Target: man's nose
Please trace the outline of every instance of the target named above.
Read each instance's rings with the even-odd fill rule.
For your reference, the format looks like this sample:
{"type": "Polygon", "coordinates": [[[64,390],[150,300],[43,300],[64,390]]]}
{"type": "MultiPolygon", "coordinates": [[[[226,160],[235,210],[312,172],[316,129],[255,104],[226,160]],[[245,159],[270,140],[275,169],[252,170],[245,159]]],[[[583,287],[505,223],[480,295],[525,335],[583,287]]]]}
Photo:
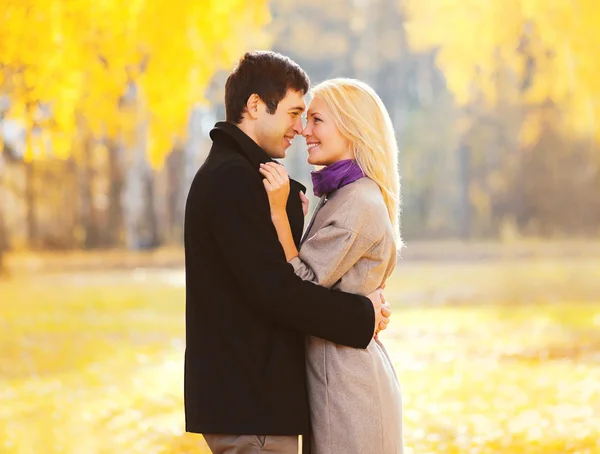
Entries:
{"type": "Polygon", "coordinates": [[[299,117],[294,124],[293,129],[297,135],[301,135],[303,131],[304,126],[303,128],[302,118],[300,117],[299,117]]]}

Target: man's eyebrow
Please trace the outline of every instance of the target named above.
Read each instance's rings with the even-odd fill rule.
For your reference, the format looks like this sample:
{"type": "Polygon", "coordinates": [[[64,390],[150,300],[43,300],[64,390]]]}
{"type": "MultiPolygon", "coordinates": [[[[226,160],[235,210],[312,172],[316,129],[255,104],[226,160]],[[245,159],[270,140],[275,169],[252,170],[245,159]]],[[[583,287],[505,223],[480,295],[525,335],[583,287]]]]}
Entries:
{"type": "Polygon", "coordinates": [[[298,110],[301,112],[305,112],[303,111],[305,110],[303,106],[296,106],[291,108],[290,107],[289,111],[298,110]]]}

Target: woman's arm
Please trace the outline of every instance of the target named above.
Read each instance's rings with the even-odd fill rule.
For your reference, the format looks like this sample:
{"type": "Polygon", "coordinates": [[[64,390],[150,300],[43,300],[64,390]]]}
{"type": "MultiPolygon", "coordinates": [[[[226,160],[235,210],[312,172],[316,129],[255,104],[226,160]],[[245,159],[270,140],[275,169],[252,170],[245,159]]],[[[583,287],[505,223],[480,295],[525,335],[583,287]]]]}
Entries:
{"type": "Polygon", "coordinates": [[[272,221],[276,229],[279,240],[285,252],[286,259],[294,268],[296,274],[304,280],[308,281],[330,288],[372,247],[374,241],[366,238],[354,231],[333,224],[325,225],[303,244],[300,255],[294,243],[288,218],[285,209],[289,192],[289,179],[283,167],[273,163],[261,165],[261,172],[265,177],[264,184],[268,195],[272,221]]]}
{"type": "Polygon", "coordinates": [[[266,164],[261,164],[260,172],[266,177],[263,181],[268,195],[271,212],[271,218],[277,232],[278,238],[284,250],[287,262],[298,256],[298,251],[295,244],[286,210],[286,206],[290,190],[289,178],[283,166],[271,162],[266,164]]]}
{"type": "MultiPolygon", "coordinates": [[[[374,242],[351,230],[333,225],[329,225],[321,229],[304,243],[302,249],[303,254],[316,259],[310,265],[300,257],[292,236],[289,220],[287,216],[286,207],[290,189],[289,178],[283,166],[273,163],[261,164],[260,172],[265,178],[263,183],[268,195],[272,221],[276,229],[279,241],[285,252],[286,259],[293,267],[296,275],[305,280],[324,287],[330,288],[373,246],[374,242]]],[[[308,200],[300,193],[305,216],[308,208],[308,200]]],[[[385,329],[385,324],[380,324],[375,334],[377,340],[379,329],[385,329]]]]}
{"type": "Polygon", "coordinates": [[[286,261],[290,262],[291,260],[299,255],[293,238],[290,223],[285,209],[283,212],[272,213],[271,218],[274,225],[277,231],[278,238],[284,250],[286,258],[286,261]]]}

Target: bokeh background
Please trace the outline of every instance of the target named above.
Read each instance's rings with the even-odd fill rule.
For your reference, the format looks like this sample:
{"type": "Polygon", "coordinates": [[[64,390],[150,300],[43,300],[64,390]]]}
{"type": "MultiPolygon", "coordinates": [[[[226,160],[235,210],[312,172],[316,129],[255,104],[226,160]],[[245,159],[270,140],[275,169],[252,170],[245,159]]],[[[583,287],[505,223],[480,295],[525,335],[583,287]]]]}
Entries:
{"type": "MultiPolygon", "coordinates": [[[[188,185],[209,151],[208,130],[224,116],[223,89],[227,74],[245,50],[272,49],[292,57],[317,82],[333,77],[356,77],[372,85],[385,102],[395,126],[400,149],[403,203],[403,234],[407,247],[385,293],[394,310],[393,323],[382,337],[392,355],[404,391],[406,453],[600,453],[600,135],[599,34],[600,3],[590,0],[222,0],[120,1],[0,0],[0,366],[0,452],[9,454],[98,453],[208,453],[201,435],[184,434],[182,394],[184,331],[183,211],[188,185]]],[[[311,187],[304,143],[298,137],[284,162],[291,175],[311,187]]]]}

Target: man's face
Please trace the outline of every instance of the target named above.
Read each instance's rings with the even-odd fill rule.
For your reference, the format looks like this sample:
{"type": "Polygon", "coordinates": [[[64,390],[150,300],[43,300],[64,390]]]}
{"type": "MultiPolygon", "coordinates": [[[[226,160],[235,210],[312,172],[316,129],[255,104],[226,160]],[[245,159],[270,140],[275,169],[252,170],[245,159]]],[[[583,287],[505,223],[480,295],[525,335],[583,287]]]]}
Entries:
{"type": "Polygon", "coordinates": [[[297,135],[302,133],[303,128],[302,119],[302,115],[306,107],[304,99],[304,93],[300,91],[288,90],[285,98],[280,101],[275,114],[270,114],[267,110],[267,105],[260,101],[258,108],[258,117],[255,128],[255,133],[258,145],[271,157],[277,159],[284,158],[293,138],[297,135]]]}

